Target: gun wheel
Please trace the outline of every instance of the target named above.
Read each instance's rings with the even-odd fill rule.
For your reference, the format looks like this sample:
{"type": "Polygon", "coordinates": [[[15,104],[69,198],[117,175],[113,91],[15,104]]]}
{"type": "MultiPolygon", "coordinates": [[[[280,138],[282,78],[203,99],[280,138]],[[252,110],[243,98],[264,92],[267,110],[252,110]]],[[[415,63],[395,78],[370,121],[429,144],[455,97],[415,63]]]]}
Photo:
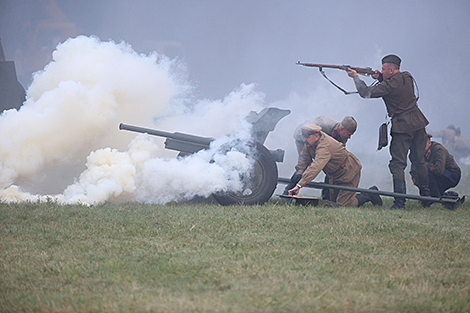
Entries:
{"type": "MultiPolygon", "coordinates": [[[[253,167],[249,175],[244,175],[241,177],[244,184],[242,190],[239,192],[234,192],[214,193],[213,196],[218,203],[222,205],[232,205],[236,204],[253,205],[261,205],[270,199],[277,185],[278,173],[276,162],[271,154],[262,144],[254,142],[250,142],[247,149],[246,156],[253,159],[253,167]]],[[[221,147],[226,153],[234,144],[221,147]]]]}

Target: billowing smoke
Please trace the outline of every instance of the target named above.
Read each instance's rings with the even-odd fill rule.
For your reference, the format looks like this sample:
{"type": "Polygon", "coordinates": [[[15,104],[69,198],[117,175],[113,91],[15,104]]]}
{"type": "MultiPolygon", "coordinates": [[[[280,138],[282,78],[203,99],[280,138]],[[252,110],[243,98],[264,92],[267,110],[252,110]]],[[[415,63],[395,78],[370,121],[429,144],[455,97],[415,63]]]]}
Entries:
{"type": "Polygon", "coordinates": [[[254,90],[254,85],[243,85],[229,94],[222,100],[195,100],[192,94],[194,88],[187,80],[184,65],[178,59],[172,60],[160,54],[139,55],[127,43],[102,42],[98,38],[81,36],[61,43],[53,54],[53,61],[41,71],[34,74],[33,81],[27,91],[27,100],[19,110],[8,110],[0,116],[0,201],[39,201],[53,199],[63,203],[76,203],[93,204],[109,201],[117,202],[132,201],[159,203],[189,199],[197,195],[205,197],[216,191],[241,190],[240,173],[250,169],[250,162],[243,153],[232,151],[222,154],[215,153],[219,146],[231,139],[227,133],[243,139],[249,136],[249,124],[242,121],[249,111],[262,109],[264,95],[254,90]],[[119,131],[118,126],[121,122],[150,128],[191,133],[197,135],[216,138],[210,150],[199,152],[187,158],[178,158],[160,147],[163,139],[147,135],[119,131]],[[61,190],[54,194],[44,193],[45,190],[61,190]]]}

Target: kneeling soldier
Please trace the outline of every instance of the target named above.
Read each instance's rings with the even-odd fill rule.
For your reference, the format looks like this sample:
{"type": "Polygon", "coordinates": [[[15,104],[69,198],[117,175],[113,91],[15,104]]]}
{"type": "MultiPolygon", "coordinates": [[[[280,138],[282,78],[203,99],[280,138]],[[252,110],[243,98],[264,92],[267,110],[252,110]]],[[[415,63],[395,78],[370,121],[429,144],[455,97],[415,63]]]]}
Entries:
{"type": "MultiPolygon", "coordinates": [[[[296,167],[296,171],[291,180],[296,186],[289,190],[289,195],[296,195],[302,187],[316,178],[318,174],[322,171],[331,178],[332,184],[356,188],[359,184],[362,166],[359,160],[351,152],[347,151],[343,144],[321,131],[321,127],[314,124],[308,124],[301,127],[303,139],[305,145],[300,154],[296,167]]],[[[331,198],[331,200],[336,202],[342,206],[360,206],[370,200],[374,205],[382,205],[382,201],[379,195],[363,193],[357,194],[353,191],[339,190],[335,190],[331,198]]],[[[369,189],[378,189],[374,186],[369,189]]]]}
{"type": "MultiPolygon", "coordinates": [[[[428,134],[425,150],[425,163],[428,170],[429,186],[431,197],[442,197],[448,189],[457,186],[461,177],[461,170],[455,161],[453,157],[443,145],[437,142],[431,140],[432,135],[428,134]]],[[[412,164],[410,173],[413,179],[413,183],[416,183],[418,175],[415,167],[412,164]]]]}

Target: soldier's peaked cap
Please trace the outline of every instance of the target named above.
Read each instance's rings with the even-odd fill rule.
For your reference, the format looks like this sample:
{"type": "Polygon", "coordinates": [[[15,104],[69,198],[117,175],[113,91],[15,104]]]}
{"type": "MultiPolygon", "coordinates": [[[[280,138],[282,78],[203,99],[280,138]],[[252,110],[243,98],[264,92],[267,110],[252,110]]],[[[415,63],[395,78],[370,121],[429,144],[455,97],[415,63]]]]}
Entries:
{"type": "Polygon", "coordinates": [[[357,123],[355,119],[351,116],[347,116],[345,117],[344,117],[341,123],[341,124],[346,130],[352,134],[356,131],[357,127],[357,123]]]}
{"type": "Polygon", "coordinates": [[[398,56],[392,54],[385,56],[382,60],[382,64],[387,63],[392,63],[398,65],[399,67],[401,63],[401,59],[398,56]]]}

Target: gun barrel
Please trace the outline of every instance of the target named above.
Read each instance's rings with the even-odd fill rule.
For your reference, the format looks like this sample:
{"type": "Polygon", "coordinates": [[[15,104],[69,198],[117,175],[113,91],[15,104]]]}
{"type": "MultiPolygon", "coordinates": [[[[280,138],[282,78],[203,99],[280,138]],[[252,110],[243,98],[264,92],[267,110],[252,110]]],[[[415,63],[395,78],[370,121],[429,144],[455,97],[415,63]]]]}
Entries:
{"type": "Polygon", "coordinates": [[[345,66],[343,65],[336,65],[322,64],[306,63],[302,63],[299,61],[295,64],[300,65],[301,65],[309,67],[328,68],[340,69],[344,69],[345,66]]]}
{"type": "Polygon", "coordinates": [[[213,138],[196,136],[177,132],[173,133],[162,131],[141,127],[129,125],[121,123],[119,126],[119,130],[124,130],[142,133],[146,133],[150,135],[158,136],[185,142],[194,143],[209,148],[210,144],[214,140],[213,138]]]}
{"type": "Polygon", "coordinates": [[[121,123],[119,126],[119,130],[124,130],[141,133],[148,133],[148,134],[157,136],[161,137],[172,138],[173,134],[168,132],[151,129],[147,128],[129,125],[121,123]]]}

